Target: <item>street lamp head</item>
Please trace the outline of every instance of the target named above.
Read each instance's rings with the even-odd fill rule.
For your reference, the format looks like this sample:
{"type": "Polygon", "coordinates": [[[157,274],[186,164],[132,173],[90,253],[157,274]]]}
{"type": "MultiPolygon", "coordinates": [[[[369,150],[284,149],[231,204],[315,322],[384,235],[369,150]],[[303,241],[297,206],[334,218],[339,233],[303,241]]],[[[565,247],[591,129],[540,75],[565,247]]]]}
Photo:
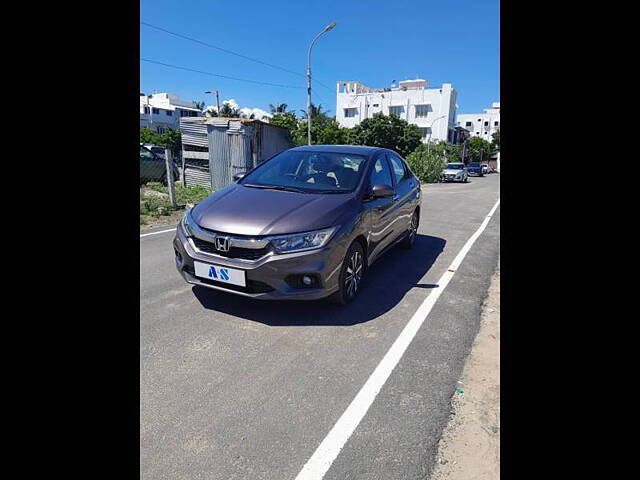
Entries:
{"type": "Polygon", "coordinates": [[[335,21],[325,27],[324,32],[326,32],[332,29],[336,26],[336,22],[335,21]]]}

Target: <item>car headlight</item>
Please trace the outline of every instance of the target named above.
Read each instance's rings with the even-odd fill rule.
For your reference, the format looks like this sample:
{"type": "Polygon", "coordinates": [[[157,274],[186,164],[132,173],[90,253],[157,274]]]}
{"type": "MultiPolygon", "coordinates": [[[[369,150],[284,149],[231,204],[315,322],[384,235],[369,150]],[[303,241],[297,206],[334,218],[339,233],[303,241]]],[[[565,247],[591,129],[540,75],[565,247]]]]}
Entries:
{"type": "Polygon", "coordinates": [[[315,249],[320,248],[326,245],[337,228],[336,226],[328,229],[296,234],[276,236],[269,239],[277,253],[289,253],[315,249]]]}
{"type": "Polygon", "coordinates": [[[193,220],[191,217],[191,209],[188,209],[183,216],[181,221],[181,225],[184,233],[188,237],[193,235],[193,230],[191,227],[193,220]]]}

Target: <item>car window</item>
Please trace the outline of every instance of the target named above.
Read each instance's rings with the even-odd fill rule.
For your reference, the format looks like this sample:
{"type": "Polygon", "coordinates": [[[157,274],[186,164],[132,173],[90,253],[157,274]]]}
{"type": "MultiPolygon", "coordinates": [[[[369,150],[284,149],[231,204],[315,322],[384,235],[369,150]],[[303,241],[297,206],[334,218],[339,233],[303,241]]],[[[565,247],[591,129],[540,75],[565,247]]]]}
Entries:
{"type": "Polygon", "coordinates": [[[365,164],[366,158],[360,155],[356,155],[334,152],[305,151],[287,150],[267,161],[243,178],[240,183],[249,187],[279,187],[292,188],[305,192],[341,193],[352,191],[357,187],[362,174],[361,166],[365,164]]]}
{"type": "Polygon", "coordinates": [[[146,149],[141,147],[140,150],[140,159],[143,160],[153,160],[154,156],[153,155],[150,151],[146,149]]]}
{"type": "Polygon", "coordinates": [[[377,184],[385,184],[393,187],[391,172],[389,168],[388,164],[384,156],[381,156],[375,163],[371,172],[370,181],[371,187],[377,184]]]}
{"type": "Polygon", "coordinates": [[[398,184],[405,179],[408,178],[408,173],[405,168],[404,164],[400,158],[394,155],[387,155],[391,163],[396,181],[396,184],[398,184]]]}

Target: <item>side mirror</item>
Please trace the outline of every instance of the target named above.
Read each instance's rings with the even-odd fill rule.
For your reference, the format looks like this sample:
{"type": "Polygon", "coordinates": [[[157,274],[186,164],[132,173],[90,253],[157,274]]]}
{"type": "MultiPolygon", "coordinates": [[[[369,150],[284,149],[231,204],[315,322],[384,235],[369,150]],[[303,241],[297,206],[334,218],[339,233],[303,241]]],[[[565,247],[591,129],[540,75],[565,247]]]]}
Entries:
{"type": "Polygon", "coordinates": [[[246,174],[244,173],[238,173],[233,176],[233,181],[236,182],[237,182],[243,178],[246,174]]]}
{"type": "Polygon", "coordinates": [[[386,198],[394,196],[394,191],[392,187],[387,184],[375,184],[372,189],[372,198],[386,198]]]}

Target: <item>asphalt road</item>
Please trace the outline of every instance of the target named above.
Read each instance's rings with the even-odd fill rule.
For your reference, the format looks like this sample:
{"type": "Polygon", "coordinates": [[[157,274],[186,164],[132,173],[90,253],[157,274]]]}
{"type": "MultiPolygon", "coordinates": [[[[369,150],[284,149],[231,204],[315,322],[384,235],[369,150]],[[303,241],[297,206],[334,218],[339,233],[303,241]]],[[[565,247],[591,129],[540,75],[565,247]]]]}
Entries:
{"type": "MultiPolygon", "coordinates": [[[[259,302],[185,284],[173,266],[172,232],[140,237],[140,459],[141,479],[294,479],[359,391],[422,302],[436,288],[435,284],[499,199],[500,175],[494,174],[482,178],[470,177],[469,184],[441,184],[425,186],[419,233],[413,250],[394,249],[371,268],[354,303],[342,308],[325,302],[259,302]]],[[[326,474],[324,479],[427,479],[433,465],[437,443],[449,413],[449,402],[479,326],[480,308],[499,258],[499,206],[482,234],[478,238],[365,415],[326,474]]]]}

